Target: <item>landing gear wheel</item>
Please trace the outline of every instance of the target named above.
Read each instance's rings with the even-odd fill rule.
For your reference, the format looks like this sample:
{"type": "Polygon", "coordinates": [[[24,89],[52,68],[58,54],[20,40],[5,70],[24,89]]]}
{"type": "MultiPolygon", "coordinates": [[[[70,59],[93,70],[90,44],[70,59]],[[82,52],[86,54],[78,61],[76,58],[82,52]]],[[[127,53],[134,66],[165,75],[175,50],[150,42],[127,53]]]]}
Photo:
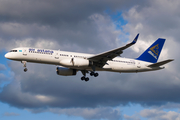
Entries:
{"type": "Polygon", "coordinates": [[[90,75],[93,76],[94,74],[94,72],[91,72],[90,75]]]}
{"type": "Polygon", "coordinates": [[[26,68],[25,67],[24,72],[27,72],[28,69],[26,68]]]}
{"type": "Polygon", "coordinates": [[[86,82],[89,81],[89,78],[84,76],[82,77],[81,78],[82,82],[84,79],[86,82]]]}
{"type": "Polygon", "coordinates": [[[86,78],[85,79],[86,82],[90,80],[89,79],[88,77],[86,78]]]}
{"type": "Polygon", "coordinates": [[[94,77],[96,77],[100,74],[96,73],[95,72],[94,77]]]}
{"type": "Polygon", "coordinates": [[[94,76],[95,73],[93,71],[89,74],[92,76],[94,76]]]}
{"type": "Polygon", "coordinates": [[[90,75],[96,77],[100,74],[93,72],[92,73],[91,71],[90,75]]]}
{"type": "Polygon", "coordinates": [[[86,79],[85,78],[84,76],[82,77],[81,78],[82,81],[86,79]]]}

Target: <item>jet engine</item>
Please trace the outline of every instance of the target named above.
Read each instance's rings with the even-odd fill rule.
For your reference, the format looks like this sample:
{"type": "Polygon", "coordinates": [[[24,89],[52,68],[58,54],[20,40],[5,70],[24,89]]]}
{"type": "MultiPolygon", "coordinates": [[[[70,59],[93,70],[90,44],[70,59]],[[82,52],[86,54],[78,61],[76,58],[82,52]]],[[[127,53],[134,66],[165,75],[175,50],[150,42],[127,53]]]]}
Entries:
{"type": "Polygon", "coordinates": [[[76,75],[77,71],[76,69],[71,69],[62,67],[58,67],[57,66],[56,71],[58,75],[67,76],[71,76],[76,75]]]}
{"type": "Polygon", "coordinates": [[[74,66],[75,67],[87,67],[93,64],[92,63],[92,62],[86,59],[80,58],[73,58],[69,59],[65,59],[60,61],[60,64],[64,66],[70,67],[74,66]]]}

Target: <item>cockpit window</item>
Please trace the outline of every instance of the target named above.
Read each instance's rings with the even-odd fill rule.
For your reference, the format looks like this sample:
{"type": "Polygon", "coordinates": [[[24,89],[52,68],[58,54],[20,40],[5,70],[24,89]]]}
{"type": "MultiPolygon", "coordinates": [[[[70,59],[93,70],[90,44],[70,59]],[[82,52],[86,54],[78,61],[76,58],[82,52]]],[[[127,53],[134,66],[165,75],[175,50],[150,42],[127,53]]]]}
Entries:
{"type": "Polygon", "coordinates": [[[17,52],[17,50],[12,50],[9,52],[17,52]]]}

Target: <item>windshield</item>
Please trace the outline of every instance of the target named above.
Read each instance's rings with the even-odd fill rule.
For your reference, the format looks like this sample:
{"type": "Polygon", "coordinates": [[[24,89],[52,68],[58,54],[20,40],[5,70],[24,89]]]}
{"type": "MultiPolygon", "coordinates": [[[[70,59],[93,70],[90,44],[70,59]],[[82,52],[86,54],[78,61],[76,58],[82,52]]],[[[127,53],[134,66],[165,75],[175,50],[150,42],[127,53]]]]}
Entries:
{"type": "Polygon", "coordinates": [[[12,50],[9,52],[17,52],[17,50],[12,50]]]}

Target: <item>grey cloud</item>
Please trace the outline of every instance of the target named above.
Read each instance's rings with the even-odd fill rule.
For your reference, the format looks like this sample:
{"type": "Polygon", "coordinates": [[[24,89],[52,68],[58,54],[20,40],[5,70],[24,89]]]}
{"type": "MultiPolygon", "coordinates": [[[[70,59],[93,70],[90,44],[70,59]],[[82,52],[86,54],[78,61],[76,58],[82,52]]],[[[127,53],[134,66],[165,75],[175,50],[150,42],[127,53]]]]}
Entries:
{"type": "Polygon", "coordinates": [[[0,71],[5,70],[7,69],[5,65],[1,64],[0,65],[0,71]]]}
{"type": "MultiPolygon", "coordinates": [[[[2,73],[6,71],[4,70],[7,70],[6,66],[2,64],[0,64],[0,93],[3,89],[3,85],[4,86],[10,82],[11,78],[7,75],[4,74],[6,73],[2,73]]],[[[9,74],[10,76],[10,73],[9,74]]]]}
{"type": "Polygon", "coordinates": [[[180,86],[179,80],[172,79],[167,70],[158,71],[149,73],[127,74],[110,73],[106,72],[100,72],[100,76],[97,78],[92,77],[90,82],[86,83],[81,81],[80,78],[82,76],[79,72],[77,76],[68,77],[64,77],[56,75],[55,70],[55,66],[45,65],[32,64],[28,64],[29,73],[23,73],[22,63],[16,64],[15,65],[13,61],[10,66],[15,73],[16,76],[20,76],[17,80],[6,86],[0,96],[1,101],[7,102],[12,105],[22,108],[31,108],[44,107],[48,105],[50,107],[71,108],[72,107],[87,107],[108,106],[127,105],[129,102],[138,103],[145,106],[157,105],[161,105],[170,101],[173,102],[180,102],[179,94],[180,86]],[[27,102],[26,98],[31,98],[27,102]],[[17,81],[21,81],[19,85],[17,81]],[[161,77],[160,74],[165,74],[161,77]],[[18,89],[14,90],[17,86],[18,89]]]}
{"type": "Polygon", "coordinates": [[[114,120],[118,120],[122,119],[121,113],[119,109],[114,109],[110,107],[99,107],[95,108],[63,108],[65,109],[59,108],[45,108],[29,109],[25,109],[33,113],[48,112],[50,112],[61,115],[64,114],[68,115],[69,116],[75,116],[79,117],[80,116],[87,120],[96,120],[103,119],[112,120],[112,119],[114,120]]]}
{"type": "Polygon", "coordinates": [[[2,115],[7,117],[14,116],[19,116],[20,114],[12,112],[10,112],[12,113],[6,112],[2,115]]]}
{"type": "MultiPolygon", "coordinates": [[[[179,34],[172,33],[180,28],[170,24],[166,26],[167,21],[172,21],[168,17],[166,22],[162,20],[166,18],[164,14],[161,20],[161,13],[159,16],[155,16],[163,11],[159,11],[162,6],[158,9],[150,1],[145,6],[139,3],[139,7],[130,8],[137,5],[139,1],[135,4],[131,1],[119,1],[123,3],[122,5],[117,1],[103,1],[102,5],[110,3],[116,9],[120,9],[124,6],[127,12],[123,14],[124,18],[128,21],[127,25],[123,26],[123,30],[118,30],[114,27],[110,17],[106,14],[102,12],[107,8],[94,6],[99,10],[93,9],[93,4],[98,4],[98,2],[94,1],[89,5],[90,1],[77,8],[72,8],[73,12],[67,11],[72,7],[72,3],[67,2],[61,7],[57,7],[58,3],[53,9],[52,7],[57,1],[51,1],[51,3],[41,1],[37,3],[29,11],[30,7],[34,1],[25,1],[26,8],[25,6],[18,7],[24,3],[19,0],[19,5],[15,3],[13,12],[4,7],[0,7],[0,14],[5,16],[3,21],[2,19],[0,23],[1,44],[1,48],[4,46],[8,46],[8,48],[20,45],[38,46],[39,44],[46,47],[51,42],[56,43],[50,46],[57,49],[73,51],[98,53],[105,51],[123,44],[117,36],[127,34],[123,31],[130,33],[129,37],[131,41],[137,33],[140,33],[140,39],[146,42],[151,42],[161,36],[169,38],[173,38],[171,42],[166,42],[165,47],[168,51],[168,57],[178,59],[179,34]],[[77,15],[79,11],[83,12],[81,17],[77,15]],[[51,13],[53,13],[51,20],[49,18],[51,13]],[[160,21],[164,24],[158,25],[160,21]],[[158,12],[154,15],[153,11],[158,12]],[[43,41],[47,44],[42,45],[43,41]],[[148,15],[152,10],[152,14],[148,15]],[[20,15],[23,18],[20,20],[20,15]],[[10,46],[8,42],[12,43],[10,46]],[[58,14],[57,11],[61,11],[58,14]]],[[[76,76],[66,77],[56,75],[55,70],[55,66],[34,64],[27,63],[29,71],[26,73],[23,72],[22,64],[15,62],[10,62],[9,66],[14,73],[13,82],[3,88],[3,90],[0,94],[0,100],[13,106],[20,108],[29,108],[41,111],[52,108],[70,109],[71,108],[98,108],[99,106],[108,107],[113,107],[119,105],[126,105],[130,102],[134,103],[138,103],[145,106],[160,106],[169,102],[176,103],[180,103],[179,90],[180,92],[179,65],[179,61],[175,61],[170,63],[168,68],[164,70],[146,73],[128,74],[124,74],[104,72],[98,72],[101,74],[97,79],[92,77],[88,83],[80,81],[81,73],[76,76]]],[[[124,52],[123,56],[131,57],[131,55],[137,54],[130,49],[124,52]]],[[[1,2],[0,6],[7,4],[9,7],[9,1],[0,1],[1,2]]],[[[68,114],[77,115],[82,115],[75,112],[64,111],[68,114]]],[[[117,111],[113,111],[114,116],[119,116],[119,113],[115,114],[117,111]]],[[[166,15],[171,15],[171,11],[166,15]]],[[[179,24],[176,20],[174,24],[179,24]]],[[[92,115],[94,119],[97,116],[92,115]]],[[[78,2],[74,4],[79,4],[78,2]]]]}
{"type": "MultiPolygon", "coordinates": [[[[20,76],[21,83],[19,87],[21,87],[17,93],[13,95],[15,99],[14,101],[5,93],[11,94],[11,91],[14,91],[12,86],[16,83],[16,81],[5,87],[0,97],[2,101],[7,102],[13,105],[21,108],[26,107],[42,107],[46,105],[53,107],[64,107],[62,108],[71,107],[86,107],[109,106],[115,106],[121,104],[125,105],[129,103],[129,102],[140,103],[143,105],[160,105],[165,103],[169,101],[174,102],[179,102],[179,97],[177,96],[179,89],[179,84],[178,80],[174,80],[173,76],[169,76],[169,72],[165,70],[163,71],[159,71],[150,73],[128,74],[124,74],[120,75],[116,73],[101,73],[102,75],[96,81],[95,78],[91,78],[92,80],[87,84],[80,81],[79,78],[81,77],[80,73],[75,77],[67,77],[57,76],[55,73],[55,67],[43,65],[32,64],[28,64],[28,68],[31,69],[31,72],[28,71],[28,74],[24,74],[21,69],[21,65],[13,64],[14,62],[10,64],[13,71],[14,71],[16,76],[20,76]],[[48,96],[54,100],[50,101],[45,101],[40,103],[41,99],[37,99],[36,95],[48,96]],[[26,93],[30,93],[32,100],[31,102],[24,103],[24,99],[21,99],[21,95],[27,98],[26,93]],[[159,74],[166,74],[163,76],[159,76],[159,74]]],[[[101,21],[105,21],[104,20],[103,16],[97,16],[103,18],[101,21]]],[[[109,46],[115,46],[114,44],[109,46]]]]}
{"type": "Polygon", "coordinates": [[[124,18],[125,19],[130,22],[129,23],[125,28],[126,30],[131,31],[132,34],[134,31],[134,29],[142,34],[142,37],[147,39],[152,38],[157,39],[155,38],[161,37],[170,38],[168,37],[175,38],[179,43],[179,33],[178,33],[180,26],[179,28],[179,24],[180,14],[178,10],[180,3],[179,1],[175,0],[171,2],[170,2],[167,0],[163,1],[161,0],[155,1],[157,0],[151,0],[153,1],[149,1],[149,6],[146,6],[144,7],[140,5],[137,5],[133,7],[127,12],[126,12],[123,14],[124,18]]]}
{"type": "Polygon", "coordinates": [[[89,120],[97,120],[102,119],[113,120],[111,119],[115,120],[119,120],[121,119],[121,115],[119,110],[115,110],[110,107],[104,107],[100,108],[93,108],[95,109],[89,108],[79,108],[63,109],[57,109],[55,108],[51,109],[47,109],[47,111],[58,114],[65,114],[69,116],[81,116],[86,119],[89,120]]]}
{"type": "Polygon", "coordinates": [[[127,120],[139,120],[143,118],[143,119],[154,120],[175,120],[180,118],[180,114],[178,112],[172,111],[168,109],[170,111],[167,111],[167,109],[163,110],[164,109],[155,108],[157,109],[148,108],[150,109],[146,109],[139,111],[141,112],[137,112],[131,116],[125,115],[124,114],[124,119],[127,120]]]}
{"type": "Polygon", "coordinates": [[[0,74],[0,85],[2,85],[2,82],[3,84],[6,80],[7,82],[7,79],[5,75],[1,73],[0,74]]]}
{"type": "Polygon", "coordinates": [[[163,110],[164,109],[179,109],[180,108],[180,104],[179,103],[175,103],[169,102],[168,103],[160,106],[152,106],[153,109],[163,110]]]}
{"type": "Polygon", "coordinates": [[[23,41],[28,38],[32,38],[32,43],[36,43],[36,39],[47,39],[57,43],[61,46],[60,50],[64,46],[70,46],[74,45],[82,48],[81,50],[85,52],[92,50],[100,52],[107,50],[110,47],[109,44],[113,45],[112,44],[118,36],[112,32],[111,26],[109,27],[111,21],[107,14],[104,13],[105,10],[110,9],[113,11],[121,9],[128,9],[125,7],[131,7],[134,3],[138,4],[139,3],[143,4],[143,1],[132,1],[130,2],[126,0],[121,1],[117,0],[111,1],[113,0],[104,0],[103,2],[95,0],[91,0],[87,1],[79,0],[75,2],[71,1],[57,0],[50,1],[46,0],[41,0],[37,1],[33,0],[22,0],[24,1],[18,0],[11,1],[9,0],[5,1],[1,0],[0,9],[0,14],[1,18],[0,23],[0,34],[2,41],[6,47],[10,42],[12,46],[17,39],[23,41]],[[100,17],[98,16],[92,19],[92,16],[96,14],[97,15],[103,15],[103,19],[96,23],[100,17]],[[103,29],[107,31],[99,31],[103,29]],[[106,38],[106,42],[102,41],[106,38]]]}
{"type": "Polygon", "coordinates": [[[120,0],[122,1],[116,0],[111,1],[109,0],[100,1],[94,0],[89,0],[85,1],[81,0],[74,1],[66,0],[67,1],[61,0],[54,0],[50,1],[46,0],[38,0],[40,1],[32,0],[17,0],[11,1],[9,0],[5,1],[1,0],[0,13],[1,17],[2,17],[1,21],[15,21],[15,22],[19,21],[19,22],[44,23],[49,25],[54,24],[54,26],[57,26],[57,23],[62,22],[75,23],[75,24],[85,18],[95,13],[101,13],[105,11],[106,9],[111,8],[111,10],[124,9],[122,8],[126,9],[126,7],[130,7],[130,6],[134,5],[134,3],[138,4],[139,3],[143,4],[145,2],[138,0],[140,1],[134,1],[120,0]]]}
{"type": "Polygon", "coordinates": [[[137,115],[135,115],[129,116],[125,114],[123,117],[125,120],[140,120],[139,116],[137,115]]]}
{"type": "Polygon", "coordinates": [[[140,113],[141,116],[145,118],[156,120],[172,120],[179,119],[180,118],[180,114],[177,112],[171,111],[167,112],[159,110],[153,109],[148,110],[150,109],[148,109],[144,109],[146,110],[142,110],[140,113]]]}
{"type": "Polygon", "coordinates": [[[40,26],[36,24],[33,25],[27,24],[10,23],[4,24],[0,27],[1,33],[6,36],[10,36],[10,42],[9,40],[5,41],[4,39],[8,39],[2,37],[1,42],[2,47],[5,46],[10,46],[7,48],[19,47],[23,43],[25,43],[24,46],[30,46],[34,47],[41,39],[47,41],[51,41],[51,42],[59,44],[60,47],[51,48],[71,51],[70,50],[82,52],[88,52],[90,51],[94,53],[102,52],[119,46],[116,46],[116,41],[118,38],[119,34],[121,34],[121,30],[116,30],[114,25],[112,23],[110,17],[109,17],[105,15],[96,14],[89,16],[88,20],[91,22],[87,22],[87,21],[79,23],[76,29],[69,29],[68,26],[64,26],[60,29],[55,29],[51,27],[45,26],[40,26]],[[29,41],[26,43],[27,39],[29,39],[29,41]],[[9,42],[12,43],[13,44],[9,44],[9,42]],[[76,46],[75,48],[73,47],[76,46]]]}

